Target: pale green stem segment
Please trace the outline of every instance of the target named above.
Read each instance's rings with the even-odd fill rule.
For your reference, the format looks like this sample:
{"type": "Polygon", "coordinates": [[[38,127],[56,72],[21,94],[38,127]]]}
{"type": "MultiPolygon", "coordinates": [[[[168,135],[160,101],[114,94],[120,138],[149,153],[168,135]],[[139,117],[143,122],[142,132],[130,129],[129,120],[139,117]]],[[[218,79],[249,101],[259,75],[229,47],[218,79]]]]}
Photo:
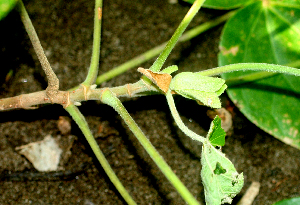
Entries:
{"type": "Polygon", "coordinates": [[[169,55],[172,50],[180,37],[187,27],[193,18],[199,10],[204,2],[206,0],[196,0],[176,30],[171,38],[168,42],[165,48],[153,64],[149,69],[152,71],[157,72],[159,72],[161,69],[166,59],[169,55]]]}
{"type": "Polygon", "coordinates": [[[251,82],[256,81],[262,79],[263,79],[274,76],[274,75],[278,75],[278,73],[269,72],[261,71],[260,72],[256,72],[249,74],[243,75],[226,80],[226,85],[229,87],[240,85],[242,84],[251,82]]]}
{"type": "Polygon", "coordinates": [[[46,75],[48,82],[48,84],[47,91],[54,92],[58,90],[59,88],[59,81],[56,75],[52,69],[43,49],[36,32],[27,12],[23,3],[21,0],[19,0],[16,5],[16,8],[20,14],[23,23],[26,31],[31,41],[36,54],[46,75]]]}
{"type": "Polygon", "coordinates": [[[250,71],[248,70],[255,71],[260,71],[258,70],[270,72],[281,73],[298,76],[300,76],[300,69],[290,67],[286,66],[270,64],[262,63],[241,63],[239,64],[235,64],[223,66],[207,70],[201,71],[199,72],[203,75],[208,76],[212,76],[235,71],[250,71]]]}
{"type": "MultiPolygon", "coordinates": [[[[247,83],[274,76],[280,74],[278,73],[273,72],[259,71],[261,72],[256,72],[248,74],[237,76],[239,77],[234,77],[227,80],[226,79],[226,84],[228,87],[240,85],[246,83],[247,83]]],[[[299,68],[300,66],[300,60],[299,60],[292,62],[285,65],[286,66],[290,67],[299,68]]]]}
{"type": "Polygon", "coordinates": [[[102,0],[96,0],[95,2],[94,15],[94,24],[93,43],[92,54],[90,67],[88,73],[88,74],[85,80],[82,84],[88,87],[94,83],[98,74],[99,64],[100,52],[101,32],[102,12],[102,0]]]}
{"type": "MultiPolygon", "coordinates": [[[[143,63],[153,58],[161,53],[167,44],[167,42],[165,42],[160,45],[155,47],[136,57],[120,65],[101,75],[97,77],[96,84],[98,85],[111,79],[127,71],[128,70],[138,66],[143,63]]],[[[184,42],[189,40],[214,27],[221,24],[222,23],[228,19],[234,14],[237,12],[235,11],[231,11],[217,18],[210,21],[204,23],[194,28],[187,31],[179,38],[178,42],[184,42]]]]}
{"type": "Polygon", "coordinates": [[[104,170],[112,182],[123,198],[127,203],[131,205],[135,205],[136,204],[118,178],[110,166],[104,155],[100,149],[95,139],[92,134],[84,117],[77,107],[72,104],[65,108],[72,117],[74,121],[75,121],[86,138],[94,153],[101,165],[104,170]]]}
{"type": "Polygon", "coordinates": [[[119,75],[132,68],[136,67],[141,64],[151,59],[159,54],[164,48],[166,44],[167,43],[163,43],[163,44],[151,49],[140,55],[135,57],[132,59],[120,65],[101,75],[97,77],[96,84],[99,85],[102,83],[107,81],[119,75]]]}
{"type": "Polygon", "coordinates": [[[170,90],[168,90],[166,94],[167,101],[172,115],[176,123],[183,133],[184,133],[192,139],[203,143],[205,140],[205,138],[199,135],[192,131],[187,127],[186,126],[182,121],[180,116],[176,108],[173,97],[170,90]]]}
{"type": "Polygon", "coordinates": [[[153,160],[166,177],[175,188],[185,201],[186,203],[191,204],[199,204],[199,203],[175,174],[159,153],[158,153],[154,147],[135,122],[131,117],[121,102],[115,95],[113,92],[108,89],[103,92],[101,98],[102,102],[109,105],[114,108],[123,119],[133,133],[153,160]]]}

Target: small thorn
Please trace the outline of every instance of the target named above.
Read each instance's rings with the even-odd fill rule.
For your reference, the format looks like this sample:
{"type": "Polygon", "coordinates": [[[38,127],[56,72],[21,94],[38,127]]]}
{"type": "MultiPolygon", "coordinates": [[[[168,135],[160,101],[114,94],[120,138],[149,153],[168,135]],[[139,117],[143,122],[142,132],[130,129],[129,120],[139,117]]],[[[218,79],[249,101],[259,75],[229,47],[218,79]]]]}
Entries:
{"type": "Polygon", "coordinates": [[[79,102],[74,102],[74,105],[77,106],[81,106],[81,103],[79,102]]]}
{"type": "Polygon", "coordinates": [[[90,89],[94,89],[98,86],[95,84],[94,84],[90,86],[90,89]]]}

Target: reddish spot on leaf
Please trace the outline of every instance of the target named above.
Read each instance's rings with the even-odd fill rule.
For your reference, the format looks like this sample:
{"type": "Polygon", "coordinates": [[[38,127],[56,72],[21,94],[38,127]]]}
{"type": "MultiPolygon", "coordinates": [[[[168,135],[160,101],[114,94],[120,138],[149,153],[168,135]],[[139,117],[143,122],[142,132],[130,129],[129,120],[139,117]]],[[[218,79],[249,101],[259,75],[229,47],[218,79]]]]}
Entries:
{"type": "Polygon", "coordinates": [[[231,55],[235,56],[236,56],[236,55],[239,50],[239,46],[234,46],[230,47],[227,51],[227,49],[223,47],[220,47],[220,49],[223,55],[233,54],[231,55]]]}

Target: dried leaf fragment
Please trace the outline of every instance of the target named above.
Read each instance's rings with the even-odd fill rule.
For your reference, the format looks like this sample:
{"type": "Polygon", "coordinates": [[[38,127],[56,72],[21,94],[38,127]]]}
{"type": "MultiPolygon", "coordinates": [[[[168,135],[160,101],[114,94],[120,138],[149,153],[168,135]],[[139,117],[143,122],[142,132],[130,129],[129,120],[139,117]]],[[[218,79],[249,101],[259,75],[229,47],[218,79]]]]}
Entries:
{"type": "Polygon", "coordinates": [[[172,77],[170,74],[164,73],[160,73],[154,72],[148,69],[145,69],[140,67],[139,66],[138,71],[143,74],[148,78],[156,85],[165,93],[168,91],[170,83],[171,83],[172,77]]]}
{"type": "Polygon", "coordinates": [[[44,139],[45,140],[29,143],[29,144],[18,147],[16,147],[16,150],[21,154],[25,156],[33,165],[38,171],[57,171],[62,152],[62,150],[57,143],[57,142],[51,135],[47,135],[44,139]]]}

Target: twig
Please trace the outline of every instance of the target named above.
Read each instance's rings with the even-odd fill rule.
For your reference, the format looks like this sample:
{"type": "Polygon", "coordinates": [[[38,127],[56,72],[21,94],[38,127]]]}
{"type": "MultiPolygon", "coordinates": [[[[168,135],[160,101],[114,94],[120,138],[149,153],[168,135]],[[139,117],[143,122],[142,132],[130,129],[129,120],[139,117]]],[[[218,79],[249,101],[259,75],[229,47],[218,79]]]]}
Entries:
{"type": "MultiPolygon", "coordinates": [[[[32,109],[36,105],[52,103],[60,104],[66,108],[70,103],[74,103],[83,101],[94,100],[99,100],[101,93],[108,88],[94,89],[89,88],[86,91],[84,86],[80,86],[79,88],[73,91],[58,91],[54,98],[50,100],[45,91],[41,91],[25,94],[19,95],[14,97],[4,98],[0,99],[0,111],[6,110],[17,109],[32,109]]],[[[111,91],[114,92],[117,97],[135,97],[157,93],[157,94],[161,92],[158,88],[152,85],[147,85],[144,81],[140,80],[133,84],[128,84],[121,86],[110,88],[111,91]]]]}
{"type": "Polygon", "coordinates": [[[29,17],[24,5],[22,1],[20,0],[19,0],[16,6],[17,9],[20,14],[21,18],[22,21],[31,41],[34,49],[37,55],[43,69],[46,75],[48,82],[48,86],[46,89],[46,93],[52,102],[58,91],[59,87],[59,81],[56,75],[52,69],[49,62],[48,61],[40,42],[36,32],[29,17]]]}

